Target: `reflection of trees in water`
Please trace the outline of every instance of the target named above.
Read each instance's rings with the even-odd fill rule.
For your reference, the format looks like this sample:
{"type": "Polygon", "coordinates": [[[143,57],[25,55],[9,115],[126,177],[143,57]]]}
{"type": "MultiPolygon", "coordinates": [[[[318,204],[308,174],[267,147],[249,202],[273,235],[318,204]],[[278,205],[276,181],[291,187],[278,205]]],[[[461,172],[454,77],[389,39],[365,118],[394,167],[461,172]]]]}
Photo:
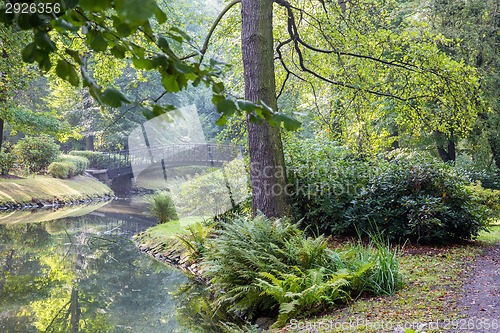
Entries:
{"type": "Polygon", "coordinates": [[[175,306],[172,300],[159,299],[158,293],[168,293],[163,287],[179,283],[186,278],[178,273],[170,275],[163,265],[139,254],[129,238],[131,234],[144,229],[140,222],[126,221],[115,218],[88,215],[80,218],[67,218],[42,224],[30,224],[10,226],[0,226],[0,313],[0,326],[3,332],[125,332],[135,331],[154,332],[155,326],[159,332],[175,332],[177,325],[172,319],[175,306]]]}
{"type": "Polygon", "coordinates": [[[182,285],[175,294],[176,299],[178,300],[180,305],[176,312],[176,317],[180,324],[191,332],[204,333],[215,333],[246,332],[254,332],[255,328],[245,322],[244,318],[239,318],[227,313],[220,307],[215,305],[206,286],[193,281],[182,285]]]}

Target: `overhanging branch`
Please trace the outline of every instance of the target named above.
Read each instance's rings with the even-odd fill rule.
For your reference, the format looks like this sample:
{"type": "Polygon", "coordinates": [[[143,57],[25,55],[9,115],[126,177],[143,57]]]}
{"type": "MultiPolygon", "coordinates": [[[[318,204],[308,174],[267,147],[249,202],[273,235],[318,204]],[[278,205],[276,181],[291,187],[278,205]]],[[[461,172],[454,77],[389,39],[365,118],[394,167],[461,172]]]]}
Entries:
{"type": "MultiPolygon", "coordinates": [[[[220,22],[229,10],[234,6],[239,3],[241,3],[241,0],[234,0],[228,4],[219,14],[213,23],[206,37],[203,45],[202,48],[199,53],[201,56],[199,62],[201,64],[208,49],[209,44],[212,36],[215,31],[215,30],[220,22]]],[[[187,56],[183,58],[180,59],[182,60],[186,60],[195,56],[199,54],[195,53],[187,56]]]]}

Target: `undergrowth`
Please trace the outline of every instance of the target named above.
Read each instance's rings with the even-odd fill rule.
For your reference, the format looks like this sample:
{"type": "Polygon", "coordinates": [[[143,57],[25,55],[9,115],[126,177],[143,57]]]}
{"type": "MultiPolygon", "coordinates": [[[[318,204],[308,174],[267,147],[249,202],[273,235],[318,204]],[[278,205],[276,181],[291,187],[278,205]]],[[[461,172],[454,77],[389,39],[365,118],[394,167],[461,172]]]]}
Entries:
{"type": "Polygon", "coordinates": [[[278,317],[274,327],[284,326],[290,319],[308,316],[347,303],[362,294],[390,295],[402,286],[398,262],[398,254],[385,243],[381,235],[374,235],[369,246],[356,245],[345,251],[332,251],[327,246],[327,238],[320,236],[315,238],[309,237],[295,225],[284,219],[272,220],[259,216],[253,219],[237,218],[228,222],[222,222],[214,238],[208,240],[206,253],[203,260],[204,274],[211,282],[215,297],[215,306],[235,315],[249,319],[274,313],[278,317]]]}

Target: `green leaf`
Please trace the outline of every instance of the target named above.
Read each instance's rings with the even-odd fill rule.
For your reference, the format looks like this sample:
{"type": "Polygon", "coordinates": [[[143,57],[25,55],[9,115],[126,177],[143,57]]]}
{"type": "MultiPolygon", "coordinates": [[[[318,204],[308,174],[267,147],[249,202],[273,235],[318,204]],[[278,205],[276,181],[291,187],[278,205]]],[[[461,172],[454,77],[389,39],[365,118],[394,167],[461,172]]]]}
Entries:
{"type": "Polygon", "coordinates": [[[97,52],[103,52],[107,49],[108,45],[108,43],[104,37],[99,33],[97,33],[92,39],[92,40],[90,43],[91,48],[97,52]]]}
{"type": "Polygon", "coordinates": [[[223,114],[216,122],[216,125],[220,126],[224,126],[227,122],[227,115],[223,114]]]}
{"type": "Polygon", "coordinates": [[[131,23],[142,23],[148,20],[155,12],[157,8],[158,8],[154,0],[115,0],[115,8],[117,12],[126,22],[131,23]]]}
{"type": "Polygon", "coordinates": [[[294,118],[282,113],[277,113],[272,116],[272,119],[278,124],[283,124],[284,128],[289,131],[294,131],[300,128],[301,126],[301,122],[300,122],[294,118]]]}
{"type": "Polygon", "coordinates": [[[188,80],[185,74],[179,73],[178,73],[176,77],[176,80],[181,90],[187,87],[188,80]]]}
{"type": "Polygon", "coordinates": [[[191,37],[182,30],[176,27],[172,27],[169,29],[171,33],[174,32],[178,34],[183,40],[190,41],[191,39],[191,37]]]}
{"type": "Polygon", "coordinates": [[[155,10],[155,16],[157,21],[160,25],[165,23],[167,20],[167,15],[157,6],[155,10]]]}
{"type": "Polygon", "coordinates": [[[45,32],[37,32],[34,37],[34,41],[36,44],[40,49],[50,51],[48,52],[56,51],[57,48],[54,42],[51,40],[49,35],[45,32]]]}
{"type": "Polygon", "coordinates": [[[216,105],[217,111],[228,116],[230,116],[234,114],[236,110],[236,104],[234,101],[224,98],[223,100],[219,101],[216,105]]]}
{"type": "Polygon", "coordinates": [[[66,49],[65,52],[72,57],[75,61],[77,63],[81,65],[82,63],[82,61],[80,56],[78,52],[78,51],[73,50],[69,49],[66,49]]]}
{"type": "Polygon", "coordinates": [[[246,112],[246,113],[250,113],[255,111],[256,107],[255,103],[245,100],[239,100],[238,99],[237,104],[240,110],[246,112]]]}
{"type": "Polygon", "coordinates": [[[78,31],[79,27],[74,25],[71,23],[61,18],[60,18],[56,20],[54,25],[56,29],[57,30],[61,32],[68,31],[74,32],[78,31]]]}
{"type": "Polygon", "coordinates": [[[125,58],[126,48],[122,45],[116,45],[111,49],[111,53],[117,58],[121,59],[125,58]]]}
{"type": "Polygon", "coordinates": [[[133,65],[138,69],[142,69],[149,70],[153,68],[153,64],[151,60],[140,58],[133,57],[132,60],[133,65]]]}
{"type": "Polygon", "coordinates": [[[74,66],[72,64],[69,69],[69,76],[68,80],[70,84],[76,87],[79,86],[79,76],[74,66]]]}
{"type": "Polygon", "coordinates": [[[116,30],[119,36],[122,37],[128,37],[132,32],[132,31],[129,25],[125,23],[121,23],[116,26],[116,30]]]}
{"type": "Polygon", "coordinates": [[[219,83],[214,83],[212,86],[212,91],[216,94],[220,94],[224,92],[225,88],[223,83],[221,82],[217,82],[219,83]]]}
{"type": "Polygon", "coordinates": [[[163,86],[167,92],[174,92],[172,93],[178,92],[181,90],[178,83],[176,79],[176,75],[172,75],[167,73],[164,73],[162,77],[162,81],[161,81],[163,86]]]}
{"type": "Polygon", "coordinates": [[[22,59],[25,62],[31,63],[34,62],[37,56],[38,50],[35,43],[33,42],[31,43],[30,43],[21,51],[22,59]]]}
{"type": "Polygon", "coordinates": [[[39,52],[37,61],[40,69],[43,71],[48,72],[52,66],[49,55],[47,52],[39,52]]]}
{"type": "Polygon", "coordinates": [[[159,37],[157,43],[161,50],[171,57],[175,57],[175,55],[173,51],[172,51],[168,42],[166,38],[162,37],[159,37]]]}
{"type": "Polygon", "coordinates": [[[122,106],[123,103],[130,103],[130,102],[122,92],[114,88],[108,88],[103,92],[102,97],[102,102],[112,107],[116,108],[122,106]]]}
{"type": "Polygon", "coordinates": [[[61,78],[67,81],[72,85],[74,86],[78,86],[79,84],[79,79],[78,74],[75,69],[74,66],[65,60],[59,60],[57,65],[56,68],[56,74],[61,78]]]}
{"type": "Polygon", "coordinates": [[[112,8],[112,1],[110,0],[79,0],[79,5],[84,9],[86,9],[92,11],[102,11],[106,9],[112,8]]]}
{"type": "Polygon", "coordinates": [[[179,61],[176,61],[174,64],[175,69],[179,72],[185,74],[193,73],[195,70],[195,68],[179,61]]]}
{"type": "Polygon", "coordinates": [[[59,60],[57,63],[56,70],[56,74],[62,79],[67,80],[65,79],[69,77],[69,69],[70,63],[65,60],[59,60]]]}

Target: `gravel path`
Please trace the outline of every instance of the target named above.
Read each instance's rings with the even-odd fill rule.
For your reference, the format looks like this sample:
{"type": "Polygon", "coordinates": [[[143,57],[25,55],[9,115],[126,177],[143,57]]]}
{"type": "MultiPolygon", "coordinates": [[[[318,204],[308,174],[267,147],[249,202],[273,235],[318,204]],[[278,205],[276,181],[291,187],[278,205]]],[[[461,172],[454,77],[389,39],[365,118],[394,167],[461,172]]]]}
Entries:
{"type": "Polygon", "coordinates": [[[448,332],[458,332],[463,333],[467,332],[482,333],[500,333],[500,243],[495,246],[486,247],[483,253],[477,257],[473,267],[471,275],[464,286],[464,294],[459,304],[463,311],[465,318],[454,323],[452,329],[448,332]]]}

